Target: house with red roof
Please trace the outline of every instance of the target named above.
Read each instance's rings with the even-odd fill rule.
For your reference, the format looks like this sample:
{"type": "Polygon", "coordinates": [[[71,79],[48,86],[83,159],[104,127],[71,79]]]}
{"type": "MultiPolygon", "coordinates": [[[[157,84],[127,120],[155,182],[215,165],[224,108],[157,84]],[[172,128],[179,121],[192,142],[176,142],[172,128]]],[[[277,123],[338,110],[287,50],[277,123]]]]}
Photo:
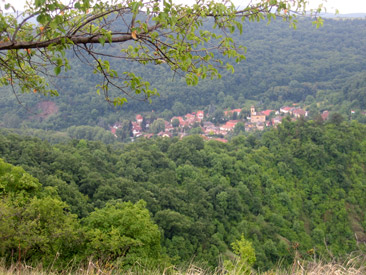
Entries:
{"type": "Polygon", "coordinates": [[[223,131],[229,131],[233,130],[236,125],[239,121],[240,120],[230,120],[228,121],[224,124],[225,125],[220,126],[220,130],[223,131]]]}
{"type": "Polygon", "coordinates": [[[195,119],[196,116],[193,114],[191,114],[189,113],[185,115],[185,117],[187,120],[191,120],[195,119]]]}
{"type": "Polygon", "coordinates": [[[169,132],[165,131],[166,132],[159,132],[157,135],[161,137],[166,137],[171,138],[172,136],[173,135],[169,132]]]}
{"type": "Polygon", "coordinates": [[[298,108],[296,110],[295,108],[292,112],[293,115],[297,118],[303,117],[307,117],[308,116],[308,112],[302,109],[298,108]]]}
{"type": "Polygon", "coordinates": [[[200,119],[197,118],[195,114],[191,114],[189,113],[185,115],[186,120],[185,121],[184,126],[188,126],[194,124],[196,122],[200,122],[200,119]]]}
{"type": "Polygon", "coordinates": [[[324,113],[321,114],[321,116],[324,122],[325,121],[329,119],[329,111],[326,110],[322,112],[324,113]]]}
{"type": "Polygon", "coordinates": [[[265,115],[267,117],[273,112],[275,111],[273,110],[267,110],[260,112],[265,115]]]}
{"type": "Polygon", "coordinates": [[[290,107],[286,106],[285,107],[281,107],[280,110],[281,113],[288,114],[292,114],[292,112],[294,109],[294,107],[290,107]]]}
{"type": "Polygon", "coordinates": [[[136,120],[140,125],[142,123],[143,119],[142,115],[138,114],[137,116],[136,114],[136,120]]]}
{"type": "Polygon", "coordinates": [[[171,123],[167,122],[169,121],[164,121],[165,125],[165,131],[173,131],[174,129],[174,128],[171,123]]]}
{"type": "Polygon", "coordinates": [[[110,128],[112,134],[116,137],[117,137],[116,132],[117,128],[113,127],[110,128]]]}
{"type": "Polygon", "coordinates": [[[219,128],[220,127],[215,127],[211,128],[204,128],[204,130],[203,130],[206,135],[217,135],[221,134],[221,132],[219,128]]]}
{"type": "Polygon", "coordinates": [[[200,120],[202,120],[204,117],[204,111],[200,110],[198,112],[197,110],[196,117],[200,120]]]}
{"type": "Polygon", "coordinates": [[[272,125],[274,126],[280,124],[282,121],[283,117],[279,116],[278,116],[274,118],[272,118],[272,125]]]}
{"type": "Polygon", "coordinates": [[[139,123],[135,122],[132,122],[132,133],[134,137],[137,137],[142,135],[142,128],[139,123]]]}
{"type": "Polygon", "coordinates": [[[194,124],[196,122],[200,122],[200,119],[197,118],[195,114],[187,114],[185,117],[187,122],[188,122],[189,125],[194,124]]]}

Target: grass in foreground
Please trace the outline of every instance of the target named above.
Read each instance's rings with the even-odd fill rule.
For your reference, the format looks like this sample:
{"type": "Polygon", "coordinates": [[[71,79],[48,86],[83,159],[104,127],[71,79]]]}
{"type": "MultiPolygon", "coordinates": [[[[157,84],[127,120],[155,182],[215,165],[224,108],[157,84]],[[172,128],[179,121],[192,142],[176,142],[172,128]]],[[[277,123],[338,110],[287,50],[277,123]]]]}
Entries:
{"type": "MultiPolygon", "coordinates": [[[[101,267],[96,263],[90,261],[87,266],[78,266],[80,267],[70,266],[69,268],[62,271],[52,270],[52,268],[32,267],[25,264],[15,264],[6,269],[2,264],[0,267],[0,275],[7,275],[20,274],[24,275],[63,274],[88,275],[95,275],[130,274],[149,274],[156,275],[160,274],[173,275],[202,275],[211,274],[216,275],[233,274],[238,275],[243,273],[239,271],[240,268],[235,269],[230,273],[222,269],[216,269],[216,271],[209,271],[196,266],[192,264],[185,270],[180,270],[174,266],[166,267],[163,271],[159,270],[153,270],[145,269],[138,264],[126,272],[115,268],[105,267],[101,267]]],[[[355,256],[342,263],[334,262],[325,263],[317,260],[311,261],[297,261],[292,266],[285,268],[278,267],[276,269],[264,272],[257,272],[253,270],[250,274],[277,275],[295,275],[306,274],[311,275],[320,274],[329,275],[333,274],[342,275],[351,275],[366,274],[366,255],[358,255],[360,256],[355,256]]]]}

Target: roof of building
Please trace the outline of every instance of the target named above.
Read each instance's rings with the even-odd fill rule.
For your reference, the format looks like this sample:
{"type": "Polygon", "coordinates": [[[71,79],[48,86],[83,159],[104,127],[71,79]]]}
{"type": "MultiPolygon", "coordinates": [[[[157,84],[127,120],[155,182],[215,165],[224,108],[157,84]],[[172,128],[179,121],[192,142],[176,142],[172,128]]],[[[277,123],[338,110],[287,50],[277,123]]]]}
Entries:
{"type": "Polygon", "coordinates": [[[323,120],[327,120],[329,116],[329,111],[326,110],[322,112],[324,113],[321,114],[321,116],[323,120]]]}
{"type": "Polygon", "coordinates": [[[229,128],[234,128],[235,126],[239,121],[240,120],[230,120],[228,121],[221,127],[226,128],[228,129],[229,128]]]}
{"type": "Polygon", "coordinates": [[[172,134],[170,132],[164,131],[166,132],[160,132],[156,135],[163,137],[172,137],[172,134]]]}
{"type": "Polygon", "coordinates": [[[307,112],[305,110],[298,108],[299,109],[295,109],[291,112],[294,114],[303,115],[305,116],[307,112]]]}
{"type": "Polygon", "coordinates": [[[275,111],[273,110],[264,110],[266,111],[262,111],[261,113],[267,116],[269,116],[271,112],[275,111]]]}
{"type": "Polygon", "coordinates": [[[290,111],[294,109],[294,107],[290,107],[286,106],[285,107],[281,107],[280,110],[283,111],[290,111]]]}

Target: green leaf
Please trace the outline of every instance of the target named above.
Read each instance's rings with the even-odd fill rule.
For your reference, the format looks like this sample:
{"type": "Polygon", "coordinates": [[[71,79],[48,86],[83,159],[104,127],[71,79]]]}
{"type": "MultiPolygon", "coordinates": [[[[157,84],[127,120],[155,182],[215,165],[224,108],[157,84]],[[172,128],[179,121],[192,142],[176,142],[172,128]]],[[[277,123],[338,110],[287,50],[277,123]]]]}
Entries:
{"type": "Polygon", "coordinates": [[[132,13],[136,14],[138,11],[140,4],[139,2],[132,2],[131,9],[132,13]]]}
{"type": "Polygon", "coordinates": [[[54,72],[56,76],[60,74],[61,71],[61,67],[57,66],[54,68],[54,72]]]}
{"type": "Polygon", "coordinates": [[[101,45],[104,46],[105,44],[105,38],[104,37],[100,37],[98,40],[101,45]]]}

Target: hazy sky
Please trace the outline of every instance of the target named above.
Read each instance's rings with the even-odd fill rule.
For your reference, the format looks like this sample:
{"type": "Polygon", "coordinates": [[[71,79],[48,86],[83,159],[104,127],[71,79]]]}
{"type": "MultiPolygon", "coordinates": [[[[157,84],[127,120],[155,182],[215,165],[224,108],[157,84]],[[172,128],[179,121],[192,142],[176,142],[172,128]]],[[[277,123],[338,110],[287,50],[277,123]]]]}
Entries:
{"type": "MultiPolygon", "coordinates": [[[[336,8],[337,9],[338,9],[340,13],[344,14],[351,13],[366,13],[366,0],[329,0],[325,2],[324,3],[327,8],[327,12],[334,12],[336,8]]],[[[319,5],[320,0],[309,0],[310,4],[315,4],[319,5]]]]}
{"type": "MultiPolygon", "coordinates": [[[[349,13],[366,13],[366,0],[308,0],[309,6],[311,8],[317,8],[321,2],[326,7],[327,11],[327,12],[334,13],[337,8],[339,12],[344,14],[349,13]]],[[[233,3],[237,3],[240,5],[245,5],[245,4],[250,2],[251,0],[231,0],[235,2],[233,3]]],[[[179,0],[178,1],[187,2],[190,0],[179,0]]],[[[258,1],[256,0],[252,0],[253,2],[258,1]]]]}
{"type": "MultiPolygon", "coordinates": [[[[323,3],[327,8],[327,12],[334,13],[336,8],[341,13],[345,14],[348,13],[366,13],[366,0],[324,0],[323,3]]],[[[5,2],[9,2],[13,4],[17,9],[22,9],[23,5],[24,7],[25,0],[5,0],[5,2]]],[[[322,1],[320,0],[309,0],[310,7],[317,7],[322,1]]],[[[235,3],[242,5],[251,1],[249,0],[234,0],[235,3]]],[[[174,2],[187,3],[187,4],[192,2],[192,0],[174,0],[174,2]]]]}

